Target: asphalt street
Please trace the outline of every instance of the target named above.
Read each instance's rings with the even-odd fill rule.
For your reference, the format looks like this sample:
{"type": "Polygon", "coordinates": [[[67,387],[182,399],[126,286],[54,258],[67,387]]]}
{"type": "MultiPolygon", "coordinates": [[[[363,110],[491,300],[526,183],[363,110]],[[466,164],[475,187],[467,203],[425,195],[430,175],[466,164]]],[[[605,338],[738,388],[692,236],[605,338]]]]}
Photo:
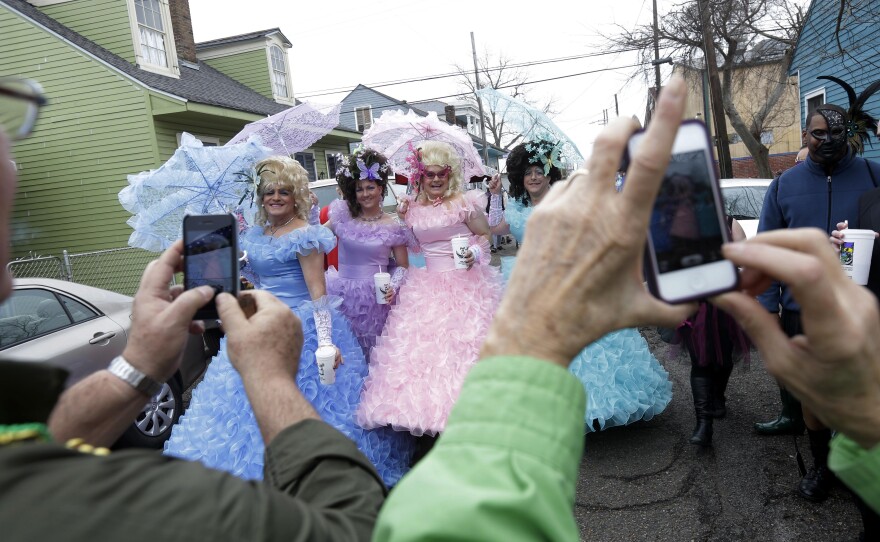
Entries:
{"type": "MultiPolygon", "coordinates": [[[[673,349],[661,341],[653,329],[641,330],[658,360],[666,367],[673,385],[673,399],[664,412],[651,420],[586,435],[574,512],[583,540],[608,542],[619,541],[764,541],[769,542],[808,541],[856,541],[861,528],[861,518],[849,493],[841,486],[835,487],[827,501],[818,505],[802,499],[795,492],[801,477],[795,457],[795,440],[792,436],[761,437],[752,430],[753,422],[774,419],[780,408],[778,388],[754,349],[748,366],[738,364],[729,380],[727,417],[714,423],[713,447],[705,449],[687,443],[695,423],[689,380],[690,363],[683,352],[677,359],[673,349]]],[[[501,256],[516,255],[515,243],[509,243],[493,256],[493,265],[499,265],[501,256]]],[[[806,434],[796,440],[809,467],[811,459],[806,434]]]]}
{"type": "MultiPolygon", "coordinates": [[[[704,449],[688,443],[695,421],[689,383],[689,363],[685,357],[669,359],[669,347],[660,341],[654,330],[642,330],[657,357],[669,371],[673,386],[673,399],[665,411],[651,420],[587,435],[574,512],[584,541],[837,541],[856,540],[861,527],[860,517],[849,493],[839,485],[824,504],[814,504],[799,498],[795,492],[800,476],[796,462],[793,436],[768,437],[755,434],[752,422],[769,420],[778,413],[779,401],[777,387],[754,350],[750,366],[737,366],[731,378],[728,393],[728,417],[716,421],[712,448],[704,449]]],[[[796,440],[809,462],[808,442],[805,435],[796,440]]]]}

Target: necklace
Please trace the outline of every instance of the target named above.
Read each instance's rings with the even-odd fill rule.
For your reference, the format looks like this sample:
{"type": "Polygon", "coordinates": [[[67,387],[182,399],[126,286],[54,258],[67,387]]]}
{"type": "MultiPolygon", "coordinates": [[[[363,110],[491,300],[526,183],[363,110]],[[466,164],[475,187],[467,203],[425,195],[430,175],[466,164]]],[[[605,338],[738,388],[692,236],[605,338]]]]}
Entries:
{"type": "Polygon", "coordinates": [[[384,215],[385,214],[380,211],[380,212],[377,216],[371,217],[366,217],[362,215],[358,216],[357,219],[361,221],[368,222],[374,222],[380,220],[384,215]]]}
{"type": "Polygon", "coordinates": [[[278,226],[269,226],[270,235],[274,237],[275,234],[279,229],[284,227],[292,222],[296,216],[293,216],[283,224],[282,224],[278,226]]]}
{"type": "Polygon", "coordinates": [[[443,203],[443,195],[439,196],[435,199],[433,199],[429,196],[427,196],[428,201],[435,207],[438,206],[443,203]]]}

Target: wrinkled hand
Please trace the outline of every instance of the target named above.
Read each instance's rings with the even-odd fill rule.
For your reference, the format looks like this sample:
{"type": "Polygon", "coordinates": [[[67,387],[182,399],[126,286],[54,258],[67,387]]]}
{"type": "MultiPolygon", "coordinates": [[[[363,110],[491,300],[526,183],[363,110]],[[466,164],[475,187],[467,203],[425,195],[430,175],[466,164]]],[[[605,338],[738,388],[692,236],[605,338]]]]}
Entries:
{"type": "Polygon", "coordinates": [[[750,241],[725,245],[724,256],[745,269],[741,276],[742,292],[727,293],[713,301],[737,319],[756,345],[769,372],[778,379],[829,427],[841,431],[868,450],[880,441],[880,319],[876,298],[846,276],[833,252],[828,250],[825,233],[812,229],[797,229],[762,233],[750,241]],[[774,280],[784,282],[800,305],[804,334],[789,339],[776,323],[776,315],[768,313],[755,299],[774,280]]]}
{"type": "Polygon", "coordinates": [[[566,182],[556,183],[542,202],[532,213],[509,285],[484,345],[483,355],[527,355],[554,362],[566,367],[581,349],[612,330],[650,324],[675,326],[695,310],[695,304],[672,306],[653,297],[644,286],[642,278],[642,259],[651,212],[683,113],[686,93],[684,82],[675,76],[661,92],[655,115],[642,143],[632,158],[625,185],[619,195],[610,179],[614,178],[629,137],[638,126],[632,119],[620,119],[611,124],[596,140],[588,169],[575,172],[566,182]]]}
{"type": "Polygon", "coordinates": [[[491,179],[488,184],[488,188],[491,193],[497,195],[502,194],[502,186],[500,174],[495,173],[491,179]]]}
{"type": "Polygon", "coordinates": [[[227,293],[222,293],[217,296],[217,307],[227,338],[227,351],[232,364],[240,374],[243,380],[263,379],[281,376],[294,378],[297,370],[303,343],[302,325],[298,317],[282,302],[266,291],[255,290],[241,293],[241,297],[249,297],[253,304],[253,314],[249,317],[245,314],[236,298],[227,293]]]}
{"type": "Polygon", "coordinates": [[[209,286],[202,286],[185,292],[181,286],[169,287],[174,273],[182,271],[183,241],[177,241],[158,258],[147,266],[134,299],[131,331],[123,355],[127,361],[142,372],[160,382],[165,382],[177,371],[189,332],[203,332],[202,324],[193,322],[194,313],[214,296],[214,290],[209,286]]]}
{"type": "Polygon", "coordinates": [[[316,194],[312,191],[310,189],[309,193],[309,197],[311,206],[315,206],[319,204],[319,199],[316,194]]]}

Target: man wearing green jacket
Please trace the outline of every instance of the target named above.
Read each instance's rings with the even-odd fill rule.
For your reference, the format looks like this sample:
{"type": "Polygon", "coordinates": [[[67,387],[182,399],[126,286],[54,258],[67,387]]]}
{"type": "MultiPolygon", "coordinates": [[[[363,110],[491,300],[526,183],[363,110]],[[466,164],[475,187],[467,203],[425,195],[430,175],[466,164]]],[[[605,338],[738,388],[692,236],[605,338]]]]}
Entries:
{"type": "MultiPolygon", "coordinates": [[[[373,540],[579,540],[579,533],[572,512],[583,441],[582,414],[586,402],[582,385],[564,369],[586,344],[615,329],[645,325],[672,325],[684,319],[694,306],[669,306],[650,296],[641,282],[642,254],[651,209],[683,110],[685,90],[682,80],[675,78],[664,88],[646,138],[632,161],[622,194],[615,194],[612,180],[628,137],[636,127],[628,119],[615,122],[597,139],[588,166],[563,183],[557,183],[533,216],[507,291],[483,347],[483,360],[470,371],[443,435],[431,452],[397,485],[380,514],[373,540]]],[[[880,318],[877,307],[843,273],[821,231],[788,230],[725,247],[725,256],[744,268],[741,292],[729,293],[713,301],[738,318],[758,347],[769,370],[828,423],[850,437],[838,437],[830,463],[840,477],[876,510],[880,508],[880,342],[880,318]],[[806,336],[788,339],[753,297],[768,286],[770,277],[786,282],[802,306],[806,336]]]]}

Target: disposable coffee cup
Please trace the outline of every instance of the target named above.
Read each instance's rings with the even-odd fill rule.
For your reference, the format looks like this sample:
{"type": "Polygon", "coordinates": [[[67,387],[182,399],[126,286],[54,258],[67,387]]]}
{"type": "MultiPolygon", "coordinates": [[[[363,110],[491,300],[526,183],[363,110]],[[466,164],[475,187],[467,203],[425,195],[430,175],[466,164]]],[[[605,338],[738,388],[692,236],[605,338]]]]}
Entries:
{"type": "Polygon", "coordinates": [[[841,231],[844,235],[843,242],[840,248],[840,261],[845,272],[856,284],[867,285],[875,237],[874,231],[865,229],[846,229],[841,231]]]}
{"type": "Polygon", "coordinates": [[[335,383],[335,371],[334,366],[336,355],[336,349],[331,346],[321,346],[316,350],[315,355],[321,384],[328,385],[335,383]]]}
{"type": "Polygon", "coordinates": [[[462,236],[458,236],[451,239],[452,250],[456,269],[467,269],[466,257],[468,252],[469,244],[469,238],[462,236]]]}
{"type": "Polygon", "coordinates": [[[391,277],[389,273],[385,272],[379,272],[374,274],[375,295],[377,304],[387,304],[385,296],[391,288],[391,277]]]}

